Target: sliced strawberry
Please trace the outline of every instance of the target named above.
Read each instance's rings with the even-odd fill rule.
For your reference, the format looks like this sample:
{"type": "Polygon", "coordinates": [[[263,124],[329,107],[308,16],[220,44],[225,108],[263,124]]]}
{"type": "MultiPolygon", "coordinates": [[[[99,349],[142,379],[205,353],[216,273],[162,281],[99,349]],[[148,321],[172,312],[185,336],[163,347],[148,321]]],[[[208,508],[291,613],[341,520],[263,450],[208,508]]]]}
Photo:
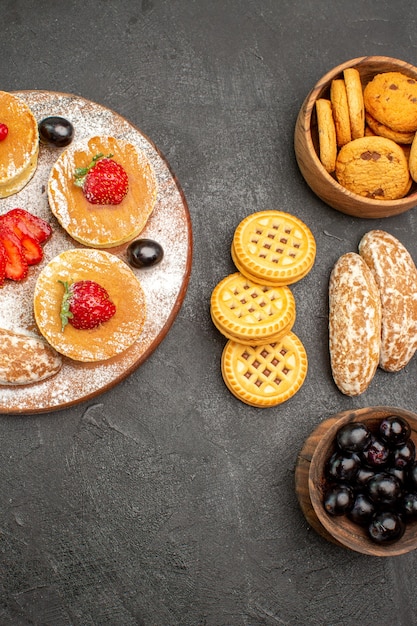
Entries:
{"type": "Polygon", "coordinates": [[[2,286],[5,280],[6,274],[6,252],[4,247],[2,243],[0,241],[0,286],[2,286]]]}
{"type": "Polygon", "coordinates": [[[6,260],[5,269],[5,277],[17,281],[23,280],[27,276],[28,270],[28,264],[23,253],[22,246],[19,239],[11,229],[0,223],[0,243],[4,246],[6,260]]]}
{"type": "Polygon", "coordinates": [[[52,228],[48,222],[37,216],[21,208],[16,208],[10,210],[1,217],[1,221],[7,223],[12,218],[15,220],[19,220],[19,228],[28,234],[39,243],[45,242],[52,234],[52,228]]]}
{"type": "Polygon", "coordinates": [[[13,231],[14,234],[19,238],[25,258],[29,266],[30,265],[34,265],[40,262],[43,257],[43,250],[40,244],[31,234],[22,220],[17,215],[13,215],[8,212],[3,217],[3,222],[6,227],[13,231]]]}
{"type": "Polygon", "coordinates": [[[39,263],[43,258],[43,250],[39,243],[33,238],[28,235],[22,235],[20,238],[20,242],[22,247],[24,256],[28,265],[34,265],[39,263]]]}

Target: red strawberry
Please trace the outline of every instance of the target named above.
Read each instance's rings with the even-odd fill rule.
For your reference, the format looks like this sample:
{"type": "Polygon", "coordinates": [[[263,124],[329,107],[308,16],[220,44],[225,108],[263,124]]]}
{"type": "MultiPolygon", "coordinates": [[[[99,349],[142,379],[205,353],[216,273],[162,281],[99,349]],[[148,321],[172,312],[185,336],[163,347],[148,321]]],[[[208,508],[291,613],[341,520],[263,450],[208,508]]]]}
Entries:
{"type": "Polygon", "coordinates": [[[0,141],[2,141],[7,137],[8,133],[8,128],[6,124],[2,123],[0,123],[0,141]]]}
{"type": "Polygon", "coordinates": [[[8,213],[2,217],[6,218],[2,220],[3,224],[13,232],[19,240],[21,245],[23,254],[29,266],[30,265],[34,265],[40,262],[43,257],[43,250],[40,244],[31,234],[19,217],[8,213]]]}
{"type": "Polygon", "coordinates": [[[18,237],[7,226],[0,223],[0,242],[4,248],[6,260],[5,275],[6,278],[17,281],[23,280],[27,276],[28,270],[28,264],[23,253],[22,246],[18,237]]]}
{"type": "Polygon", "coordinates": [[[63,331],[68,322],[76,329],[91,329],[107,321],[115,314],[116,310],[114,303],[110,300],[108,292],[100,285],[94,281],[90,280],[82,280],[71,284],[61,281],[65,289],[62,301],[60,314],[63,331]]]}
{"type": "Polygon", "coordinates": [[[86,167],[76,169],[74,183],[82,188],[85,196],[88,202],[93,204],[108,205],[117,205],[121,203],[128,191],[128,177],[126,172],[122,166],[111,158],[112,154],[105,156],[102,153],[94,156],[90,164],[86,167]]]}
{"type": "Polygon", "coordinates": [[[3,285],[6,275],[6,252],[4,247],[2,243],[0,241],[0,286],[3,285]]]}
{"type": "Polygon", "coordinates": [[[52,228],[48,222],[37,216],[21,208],[16,208],[10,210],[0,218],[1,222],[6,222],[9,226],[9,221],[10,219],[15,226],[17,224],[19,229],[32,237],[39,243],[44,243],[49,238],[52,233],[52,228]]]}

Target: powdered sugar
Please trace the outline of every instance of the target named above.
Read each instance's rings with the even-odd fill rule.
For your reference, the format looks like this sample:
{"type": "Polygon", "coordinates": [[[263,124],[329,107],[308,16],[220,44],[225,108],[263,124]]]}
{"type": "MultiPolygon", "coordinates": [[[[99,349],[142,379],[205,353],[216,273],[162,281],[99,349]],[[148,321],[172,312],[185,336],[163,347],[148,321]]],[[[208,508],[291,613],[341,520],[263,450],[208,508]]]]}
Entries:
{"type": "MultiPolygon", "coordinates": [[[[98,104],[73,95],[41,91],[17,92],[30,107],[38,121],[50,115],[61,115],[71,121],[75,129],[74,143],[94,135],[110,135],[128,141],[144,152],[151,163],[158,183],[158,193],[153,213],[141,235],[158,241],[164,249],[164,257],[159,265],[143,270],[133,270],[140,282],[145,293],[147,312],[146,322],[139,340],[130,348],[114,359],[96,364],[81,363],[65,358],[61,372],[50,380],[20,388],[0,387],[0,411],[4,413],[25,413],[51,410],[79,402],[116,384],[146,359],[156,347],[173,322],[182,302],[188,282],[191,262],[191,230],[189,214],[184,198],[167,164],[149,140],[125,119],[98,104]]],[[[62,150],[41,145],[36,173],[26,187],[17,194],[0,200],[0,214],[19,206],[49,221],[53,228],[53,236],[44,246],[44,258],[41,264],[30,268],[28,277],[20,284],[8,280],[0,291],[0,329],[37,331],[33,313],[33,293],[36,279],[41,269],[55,256],[66,249],[82,247],[65,233],[51,213],[47,197],[47,183],[50,170],[62,150]]],[[[127,244],[108,251],[125,261],[127,244]]]]}

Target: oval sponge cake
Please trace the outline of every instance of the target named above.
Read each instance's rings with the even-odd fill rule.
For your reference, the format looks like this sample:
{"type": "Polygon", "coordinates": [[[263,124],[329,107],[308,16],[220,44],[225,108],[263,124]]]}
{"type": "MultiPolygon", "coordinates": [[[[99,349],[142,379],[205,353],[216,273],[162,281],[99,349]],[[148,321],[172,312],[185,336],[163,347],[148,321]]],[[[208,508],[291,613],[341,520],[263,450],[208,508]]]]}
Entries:
{"type": "Polygon", "coordinates": [[[145,154],[128,142],[111,137],[96,136],[73,144],[61,154],[52,168],[48,182],[48,197],[51,210],[61,225],[73,239],[84,245],[95,248],[108,248],[118,246],[131,240],[143,230],[155,204],[157,192],[157,184],[153,169],[145,154]],[[89,203],[85,197],[82,189],[74,184],[74,175],[76,168],[86,167],[97,154],[109,155],[125,169],[129,180],[129,189],[127,195],[119,205],[96,205],[89,203]]]}
{"type": "Polygon", "coordinates": [[[0,122],[8,127],[8,133],[5,139],[0,142],[0,198],[5,198],[21,190],[31,179],[37,167],[39,144],[38,128],[36,120],[29,107],[21,99],[7,92],[0,91],[0,122]]]}
{"type": "Polygon", "coordinates": [[[129,348],[138,338],[142,331],[146,316],[145,293],[133,272],[124,262],[114,255],[104,250],[88,249],[69,249],[54,257],[43,269],[39,275],[35,286],[34,297],[34,316],[40,332],[52,347],[58,352],[74,360],[88,362],[107,360],[129,348]],[[68,324],[62,332],[60,314],[61,304],[64,291],[60,281],[76,282],[81,280],[94,280],[106,289],[110,298],[116,306],[116,313],[110,320],[91,330],[78,330],[68,324]]]}

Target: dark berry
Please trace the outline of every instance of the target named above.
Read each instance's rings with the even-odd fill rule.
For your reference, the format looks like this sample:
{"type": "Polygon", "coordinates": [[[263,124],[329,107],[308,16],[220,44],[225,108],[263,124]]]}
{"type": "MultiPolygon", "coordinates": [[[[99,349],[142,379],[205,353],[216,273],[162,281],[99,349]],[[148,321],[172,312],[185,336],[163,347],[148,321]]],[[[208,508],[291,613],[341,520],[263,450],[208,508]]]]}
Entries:
{"type": "Polygon", "coordinates": [[[365,424],[361,423],[356,423],[352,422],[345,425],[338,430],[336,437],[337,444],[341,450],[351,452],[360,452],[369,442],[371,438],[371,433],[365,424]]]}
{"type": "Polygon", "coordinates": [[[384,472],[388,473],[395,476],[400,482],[403,485],[405,482],[406,478],[406,474],[404,469],[402,469],[395,467],[390,467],[384,468],[384,472]]]}
{"type": "Polygon", "coordinates": [[[407,473],[407,483],[409,486],[410,490],[414,490],[417,491],[417,463],[415,462],[408,468],[407,473]]]}
{"type": "Polygon", "coordinates": [[[406,519],[413,519],[417,518],[417,492],[408,492],[404,494],[404,495],[401,501],[401,507],[400,509],[403,513],[406,519]]]}
{"type": "Polygon", "coordinates": [[[149,267],[157,264],[163,259],[163,248],[159,243],[150,239],[139,239],[130,243],[127,249],[127,257],[128,261],[133,267],[138,268],[149,267]]]}
{"type": "Polygon", "coordinates": [[[7,137],[8,133],[8,128],[6,124],[2,123],[0,123],[0,141],[2,141],[7,137]]]}
{"type": "Polygon", "coordinates": [[[410,438],[405,444],[400,447],[394,449],[392,455],[392,462],[394,466],[399,469],[404,469],[410,466],[414,463],[415,459],[415,444],[410,438]]]}
{"type": "Polygon", "coordinates": [[[392,415],[383,419],[382,420],[379,426],[379,432],[381,439],[391,446],[400,446],[406,443],[410,436],[411,432],[411,428],[406,420],[399,416],[392,415]]]}
{"type": "Polygon", "coordinates": [[[327,474],[330,479],[343,482],[350,482],[354,480],[360,466],[360,459],[358,455],[354,454],[344,454],[338,451],[335,451],[329,460],[327,466],[327,474]]]}
{"type": "Polygon", "coordinates": [[[38,126],[40,141],[45,144],[51,144],[57,147],[64,147],[70,144],[74,136],[74,128],[70,121],[62,117],[56,116],[50,116],[39,122],[38,126]]]}
{"type": "Polygon", "coordinates": [[[331,515],[336,516],[343,515],[348,511],[349,511],[353,504],[354,498],[352,489],[348,485],[340,484],[328,486],[325,492],[323,501],[325,510],[331,515]]]}
{"type": "Polygon", "coordinates": [[[386,472],[376,473],[374,477],[370,478],[366,485],[366,491],[372,501],[378,505],[393,505],[398,501],[402,494],[402,489],[400,481],[394,476],[386,472]]]}
{"type": "Polygon", "coordinates": [[[355,477],[355,482],[357,486],[357,487],[362,488],[361,487],[365,486],[369,479],[373,477],[376,473],[374,469],[369,468],[360,466],[358,471],[355,477]]]}
{"type": "Polygon", "coordinates": [[[390,456],[390,449],[385,443],[373,436],[368,444],[361,453],[362,457],[364,461],[368,467],[380,468],[384,466],[388,463],[390,456]]]}
{"type": "Polygon", "coordinates": [[[361,525],[368,525],[372,517],[376,511],[376,505],[370,500],[366,494],[360,492],[355,496],[353,504],[351,508],[347,514],[348,518],[355,523],[361,525]]]}
{"type": "Polygon", "coordinates": [[[398,514],[390,511],[384,511],[375,514],[369,525],[368,530],[370,538],[377,543],[382,544],[389,544],[401,538],[405,531],[405,525],[398,514]]]}

